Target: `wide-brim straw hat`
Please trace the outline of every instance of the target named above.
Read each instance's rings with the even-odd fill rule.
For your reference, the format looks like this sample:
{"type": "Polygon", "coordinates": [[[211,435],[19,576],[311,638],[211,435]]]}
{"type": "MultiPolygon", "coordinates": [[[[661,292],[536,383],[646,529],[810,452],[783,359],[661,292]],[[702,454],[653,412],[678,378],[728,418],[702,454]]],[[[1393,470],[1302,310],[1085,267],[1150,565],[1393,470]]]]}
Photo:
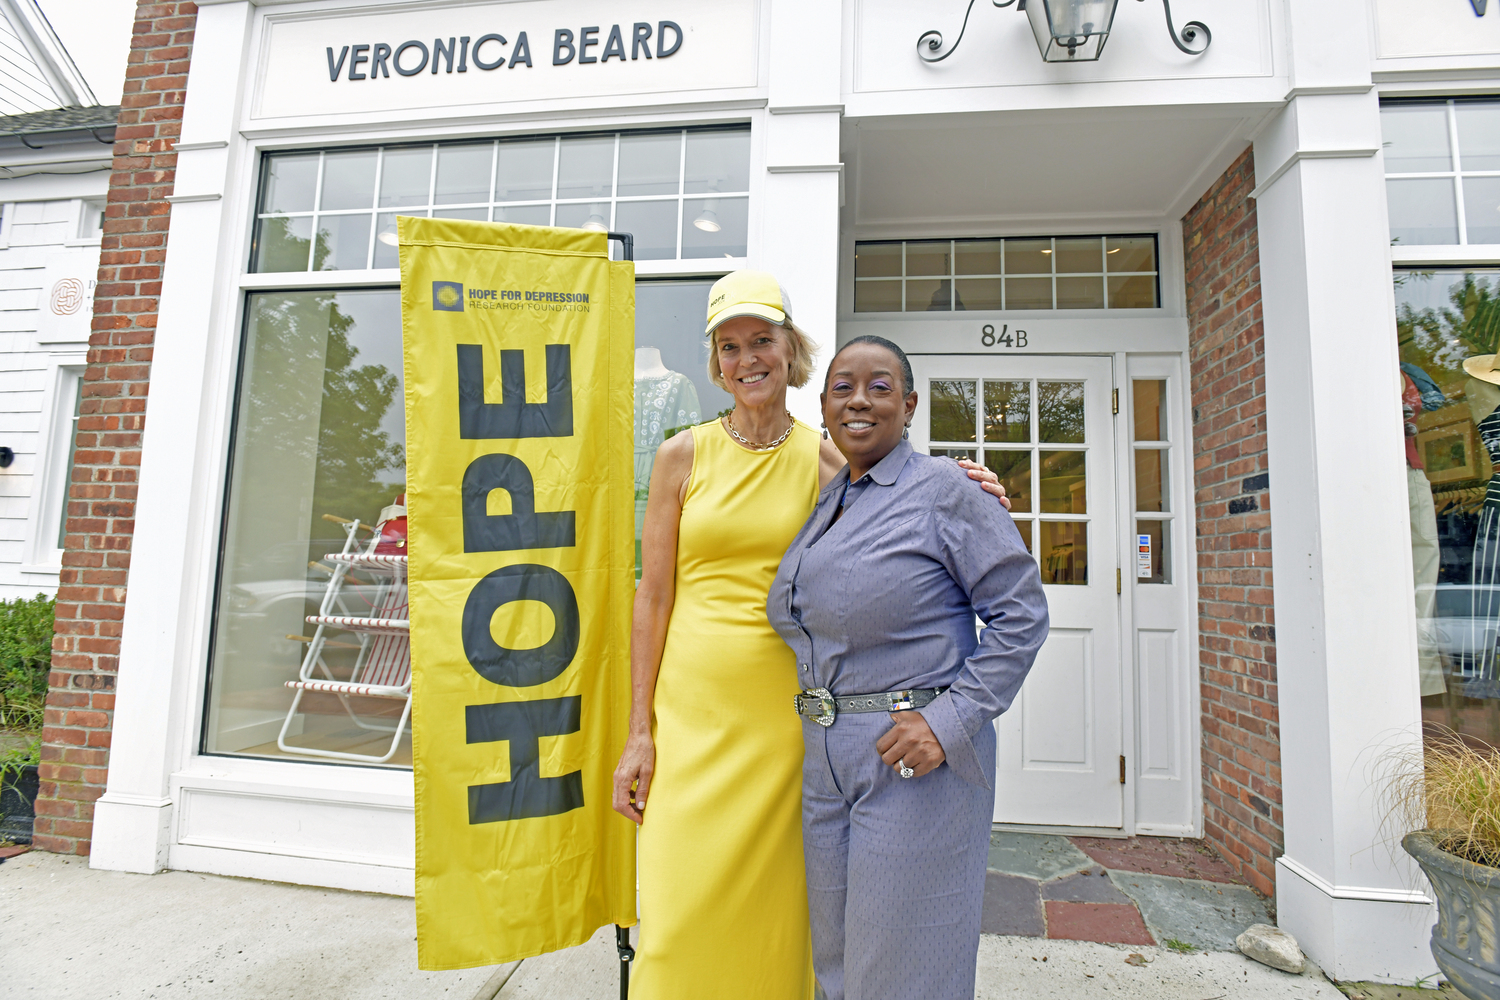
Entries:
{"type": "Polygon", "coordinates": [[[1473,356],[1464,360],[1462,364],[1465,372],[1474,378],[1495,384],[1500,385],[1500,353],[1473,356]]]}

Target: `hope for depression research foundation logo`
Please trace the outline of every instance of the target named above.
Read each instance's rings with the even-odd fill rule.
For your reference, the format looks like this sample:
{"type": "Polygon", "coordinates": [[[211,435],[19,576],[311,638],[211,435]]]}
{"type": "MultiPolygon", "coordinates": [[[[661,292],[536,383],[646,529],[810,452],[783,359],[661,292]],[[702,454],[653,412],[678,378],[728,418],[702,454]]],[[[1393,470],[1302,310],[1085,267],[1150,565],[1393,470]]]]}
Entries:
{"type": "Polygon", "coordinates": [[[433,309],[440,311],[464,311],[464,287],[461,283],[445,281],[433,281],[433,309]]]}

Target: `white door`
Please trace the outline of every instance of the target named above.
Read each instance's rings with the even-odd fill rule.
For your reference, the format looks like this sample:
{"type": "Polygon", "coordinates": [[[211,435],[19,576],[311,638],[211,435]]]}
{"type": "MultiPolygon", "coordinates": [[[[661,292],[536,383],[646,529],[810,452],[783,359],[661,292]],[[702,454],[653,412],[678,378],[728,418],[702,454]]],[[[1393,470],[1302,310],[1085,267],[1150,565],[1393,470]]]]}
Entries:
{"type": "Polygon", "coordinates": [[[1007,356],[913,356],[919,403],[911,435],[916,448],[954,457],[978,457],[1000,476],[1012,498],[1014,519],[1041,571],[1052,631],[1011,710],[997,720],[998,750],[995,817],[997,823],[1117,828],[1123,826],[1122,743],[1122,678],[1119,637],[1112,359],[1104,357],[1007,356]]]}

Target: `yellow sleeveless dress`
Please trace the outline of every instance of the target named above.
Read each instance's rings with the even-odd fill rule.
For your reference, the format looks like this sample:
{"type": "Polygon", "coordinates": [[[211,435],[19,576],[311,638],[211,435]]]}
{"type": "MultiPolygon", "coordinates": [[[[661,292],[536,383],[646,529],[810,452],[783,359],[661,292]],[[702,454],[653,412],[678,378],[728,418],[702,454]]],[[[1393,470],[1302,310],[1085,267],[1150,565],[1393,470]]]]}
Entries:
{"type": "Polygon", "coordinates": [[[791,702],[799,687],[794,656],[767,622],[764,604],[779,561],[814,507],[818,490],[819,434],[799,422],[788,440],[773,451],[753,453],[734,443],[719,421],[694,427],[694,464],[679,526],[675,600],[655,691],[656,766],[639,838],[640,945],[631,986],[632,1000],[808,1000],[814,992],[801,825],[802,732],[791,702]]]}

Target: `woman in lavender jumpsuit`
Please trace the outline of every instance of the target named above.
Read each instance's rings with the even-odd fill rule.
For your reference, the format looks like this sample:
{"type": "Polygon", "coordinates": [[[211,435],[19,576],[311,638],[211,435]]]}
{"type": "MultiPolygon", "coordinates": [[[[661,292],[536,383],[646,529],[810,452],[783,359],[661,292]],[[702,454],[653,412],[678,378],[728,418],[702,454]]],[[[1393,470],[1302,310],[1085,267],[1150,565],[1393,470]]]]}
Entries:
{"type": "Polygon", "coordinates": [[[898,346],[877,338],[860,338],[845,346],[831,363],[823,397],[824,425],[849,464],[826,488],[781,563],[766,605],[769,621],[796,654],[801,687],[825,694],[798,698],[804,738],[803,826],[816,974],[827,1000],[972,1000],[993,795],[995,736],[992,722],[1013,700],[1047,634],[1048,614],[1037,569],[1008,514],[973,490],[961,488],[965,475],[953,462],[915,453],[904,436],[917,402],[909,364],[898,346]],[[826,708],[829,696],[839,705],[832,719],[826,708]],[[976,640],[975,615],[985,624],[976,640]]]}

